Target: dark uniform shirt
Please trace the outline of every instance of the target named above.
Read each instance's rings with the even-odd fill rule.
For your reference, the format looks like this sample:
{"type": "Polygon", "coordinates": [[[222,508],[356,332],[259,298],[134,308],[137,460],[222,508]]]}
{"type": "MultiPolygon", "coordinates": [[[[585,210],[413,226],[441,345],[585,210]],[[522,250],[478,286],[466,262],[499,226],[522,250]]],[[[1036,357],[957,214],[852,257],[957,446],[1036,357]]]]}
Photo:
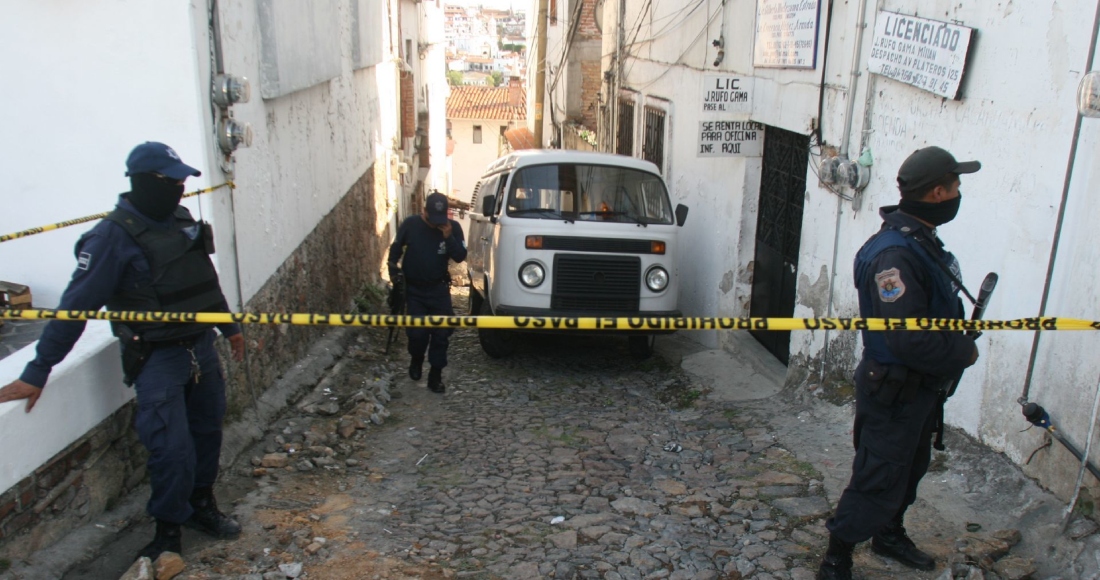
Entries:
{"type": "MultiPolygon", "coordinates": [[[[120,225],[109,220],[102,220],[78,240],[74,250],[78,264],[57,308],[61,310],[84,310],[97,311],[105,305],[110,297],[124,289],[140,287],[151,283],[149,264],[141,247],[120,225]]],[[[85,321],[51,321],[45,328],[36,346],[36,358],[26,365],[20,379],[29,384],[43,388],[53,367],[66,357],[82,334],[86,325],[85,321]]],[[[153,227],[172,227],[175,217],[159,222],[147,218],[129,203],[124,196],[119,197],[118,207],[144,219],[153,227]]],[[[239,325],[231,323],[217,325],[223,336],[232,336],[240,333],[239,325]]],[[[229,312],[228,304],[223,304],[223,311],[229,312]]]]}
{"type": "Polygon", "coordinates": [[[452,235],[445,240],[441,231],[427,223],[421,216],[417,215],[405,219],[399,227],[394,241],[390,248],[388,262],[395,265],[404,253],[402,269],[406,279],[410,284],[426,284],[440,281],[448,277],[448,261],[463,262],[468,254],[462,228],[456,221],[450,220],[452,235]]]}
{"type": "MultiPolygon", "coordinates": [[[[887,318],[913,318],[930,317],[929,306],[934,283],[932,276],[945,275],[941,272],[929,272],[925,263],[907,246],[894,246],[881,251],[870,263],[869,274],[862,282],[861,294],[870,297],[871,316],[887,318]]],[[[923,373],[941,377],[955,376],[969,366],[974,350],[974,341],[960,332],[930,331],[890,331],[883,333],[890,352],[900,359],[904,365],[923,373]]],[[[957,279],[962,279],[958,262],[953,255],[943,249],[943,244],[936,236],[936,232],[911,216],[897,211],[896,205],[881,208],[880,214],[885,223],[900,230],[905,227],[932,242],[940,259],[951,269],[957,279]]]]}

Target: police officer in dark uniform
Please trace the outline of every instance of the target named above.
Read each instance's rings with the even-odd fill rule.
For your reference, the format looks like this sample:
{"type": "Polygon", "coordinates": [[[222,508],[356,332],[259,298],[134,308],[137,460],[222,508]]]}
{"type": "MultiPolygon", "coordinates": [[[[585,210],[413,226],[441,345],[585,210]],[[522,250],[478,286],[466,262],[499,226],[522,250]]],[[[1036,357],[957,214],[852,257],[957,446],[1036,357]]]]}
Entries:
{"type": "MultiPolygon", "coordinates": [[[[903,527],[904,512],[915,501],[918,484],[927,471],[931,457],[932,436],[941,417],[945,391],[953,379],[977,360],[978,352],[974,340],[960,332],[910,331],[862,332],[864,352],[856,371],[856,413],[853,432],[856,453],[850,482],[840,498],[835,514],[825,523],[830,532],[829,547],[818,572],[817,579],[850,579],[854,544],[872,538],[872,551],[920,570],[934,570],[935,559],[916,548],[903,527]]],[[[938,238],[936,228],[955,218],[961,201],[959,175],[977,172],[981,167],[978,161],[959,162],[945,150],[935,146],[917,150],[904,161],[897,176],[901,197],[900,205],[880,208],[883,225],[862,247],[855,258],[854,277],[862,317],[914,318],[925,317],[960,319],[965,316],[958,293],[962,285],[959,263],[938,238]]]]}
{"type": "MultiPolygon", "coordinates": [[[[149,455],[147,465],[152,492],[146,509],[156,520],[156,537],[138,554],[155,560],[163,551],[181,553],[180,527],[182,523],[218,537],[236,537],[241,531],[238,523],[218,509],[212,489],[218,474],[222,437],[222,423],[226,408],[225,384],[214,342],[214,325],[185,323],[112,323],[121,344],[125,382],[135,387],[138,408],[134,426],[149,455]]],[[[201,172],[183,163],[175,150],[161,143],[147,142],[134,148],[126,162],[132,190],[121,195],[115,210],[79,239],[74,250],[79,264],[57,307],[62,310],[93,310],[187,312],[229,312],[209,255],[214,250],[210,225],[195,221],[187,209],[179,205],[187,176],[199,176],[201,172]]],[[[27,399],[28,413],[40,397],[52,368],[64,359],[84,331],[85,322],[50,321],[38,341],[36,358],[27,364],[21,378],[0,389],[0,402],[27,399]]],[[[229,340],[234,359],[242,360],[245,346],[238,324],[223,324],[216,327],[229,340]]]]}
{"type": "MultiPolygon", "coordinates": [[[[454,316],[450,293],[449,259],[461,264],[465,260],[467,253],[462,227],[447,216],[448,200],[442,193],[434,192],[427,197],[423,214],[405,219],[399,227],[394,241],[390,248],[388,262],[390,279],[397,285],[403,278],[406,289],[408,315],[420,316],[431,315],[454,316]]],[[[408,351],[411,356],[409,375],[414,381],[422,377],[422,368],[426,352],[430,365],[428,388],[434,392],[443,393],[442,370],[447,364],[446,353],[452,329],[432,329],[408,327],[406,331],[408,338],[408,351]]]]}

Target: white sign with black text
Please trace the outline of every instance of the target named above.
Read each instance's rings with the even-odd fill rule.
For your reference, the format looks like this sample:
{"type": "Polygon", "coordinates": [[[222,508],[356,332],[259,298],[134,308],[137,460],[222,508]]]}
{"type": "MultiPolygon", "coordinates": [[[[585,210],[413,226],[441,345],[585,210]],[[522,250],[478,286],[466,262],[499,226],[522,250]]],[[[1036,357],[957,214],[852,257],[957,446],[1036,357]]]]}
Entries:
{"type": "Polygon", "coordinates": [[[816,65],[816,49],[820,4],[819,0],[758,0],[753,65],[758,67],[799,68],[813,69],[816,65]]]}
{"type": "Polygon", "coordinates": [[[889,12],[881,11],[877,17],[868,68],[870,72],[899,81],[950,99],[957,99],[973,29],[959,25],[889,12]]]}
{"type": "Polygon", "coordinates": [[[704,74],[703,78],[702,95],[702,111],[706,113],[716,112],[721,113],[751,113],[751,102],[754,77],[726,74],[704,74]]]}
{"type": "Polygon", "coordinates": [[[758,157],[763,155],[764,126],[760,123],[752,121],[701,121],[699,125],[699,146],[697,152],[697,157],[758,157]]]}

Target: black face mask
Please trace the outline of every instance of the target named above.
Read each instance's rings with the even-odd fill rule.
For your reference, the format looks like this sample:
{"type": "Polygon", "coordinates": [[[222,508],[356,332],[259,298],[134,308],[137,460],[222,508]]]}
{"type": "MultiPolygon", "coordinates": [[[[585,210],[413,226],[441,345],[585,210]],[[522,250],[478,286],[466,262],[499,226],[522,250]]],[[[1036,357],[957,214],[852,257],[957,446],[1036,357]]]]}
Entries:
{"type": "Polygon", "coordinates": [[[130,176],[131,190],[127,197],[136,209],[144,215],[156,221],[162,221],[170,217],[178,205],[184,192],[184,185],[180,183],[175,183],[149,173],[138,173],[130,176]]]}
{"type": "Polygon", "coordinates": [[[955,218],[959,210],[961,202],[961,193],[957,197],[937,203],[907,200],[900,200],[899,207],[900,211],[936,226],[950,222],[955,218]]]}

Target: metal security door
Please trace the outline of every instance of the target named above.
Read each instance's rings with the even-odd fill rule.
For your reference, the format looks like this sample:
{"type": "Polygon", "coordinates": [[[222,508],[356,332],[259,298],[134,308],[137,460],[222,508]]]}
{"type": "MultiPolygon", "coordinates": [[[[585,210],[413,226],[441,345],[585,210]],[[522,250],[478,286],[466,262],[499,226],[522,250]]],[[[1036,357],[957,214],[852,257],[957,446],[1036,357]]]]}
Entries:
{"type": "MultiPolygon", "coordinates": [[[[796,278],[809,152],[809,137],[767,125],[765,135],[751,298],[750,317],[791,317],[794,311],[796,292],[796,278]]],[[[790,331],[752,331],[752,335],[785,365],[789,362],[790,331]]]]}

